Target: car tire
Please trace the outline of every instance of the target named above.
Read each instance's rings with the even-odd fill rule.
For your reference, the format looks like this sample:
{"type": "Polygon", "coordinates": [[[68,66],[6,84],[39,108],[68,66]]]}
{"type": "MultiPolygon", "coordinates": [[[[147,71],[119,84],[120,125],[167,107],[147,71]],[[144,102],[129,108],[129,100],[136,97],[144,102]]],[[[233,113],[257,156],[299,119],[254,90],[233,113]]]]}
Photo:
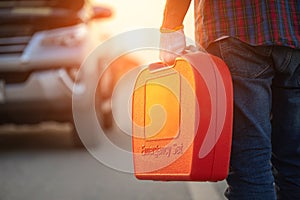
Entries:
{"type": "Polygon", "coordinates": [[[74,128],[72,131],[71,135],[71,139],[72,145],[76,148],[83,148],[84,146],[79,136],[77,131],[76,130],[75,125],[74,128]]]}

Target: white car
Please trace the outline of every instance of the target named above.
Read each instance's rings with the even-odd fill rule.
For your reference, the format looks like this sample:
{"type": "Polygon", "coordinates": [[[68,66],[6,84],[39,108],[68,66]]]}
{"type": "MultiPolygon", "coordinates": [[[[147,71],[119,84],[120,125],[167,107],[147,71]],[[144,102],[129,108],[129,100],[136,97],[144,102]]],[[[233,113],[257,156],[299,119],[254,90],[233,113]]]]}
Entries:
{"type": "MultiPolygon", "coordinates": [[[[92,36],[93,32],[89,25],[90,21],[101,18],[110,16],[111,12],[108,8],[94,7],[89,3],[83,0],[38,0],[34,1],[22,0],[0,1],[0,123],[36,123],[47,121],[72,122],[72,92],[78,70],[84,59],[89,51],[94,48],[95,42],[92,36]]],[[[79,79],[76,85],[79,86],[78,91],[85,89],[86,80],[79,79]]],[[[101,70],[101,66],[94,68],[91,70],[101,70]]],[[[103,123],[108,125],[111,119],[103,123]]]]}

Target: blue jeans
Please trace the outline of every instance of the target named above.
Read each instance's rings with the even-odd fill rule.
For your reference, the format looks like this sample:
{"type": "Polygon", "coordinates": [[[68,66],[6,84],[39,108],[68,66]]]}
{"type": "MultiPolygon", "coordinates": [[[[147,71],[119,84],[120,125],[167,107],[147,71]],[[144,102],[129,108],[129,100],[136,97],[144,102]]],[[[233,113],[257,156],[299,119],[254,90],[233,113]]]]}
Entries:
{"type": "Polygon", "coordinates": [[[228,187],[224,195],[229,199],[246,200],[271,200],[276,199],[293,200],[300,199],[300,49],[294,49],[286,47],[276,46],[251,46],[236,39],[232,38],[228,38],[213,43],[208,47],[207,51],[222,58],[227,64],[232,75],[234,91],[234,111],[233,140],[229,175],[227,179],[228,187]]]}

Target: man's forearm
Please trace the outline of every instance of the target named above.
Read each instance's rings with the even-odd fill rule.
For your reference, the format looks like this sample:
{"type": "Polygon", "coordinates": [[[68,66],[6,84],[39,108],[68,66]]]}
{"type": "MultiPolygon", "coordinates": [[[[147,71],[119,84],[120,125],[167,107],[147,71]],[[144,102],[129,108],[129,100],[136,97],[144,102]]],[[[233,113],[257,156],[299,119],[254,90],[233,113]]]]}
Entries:
{"type": "Polygon", "coordinates": [[[184,18],[187,12],[191,2],[191,0],[166,0],[166,4],[164,12],[164,16],[162,26],[162,28],[169,29],[173,29],[182,25],[183,23],[184,18]]]}

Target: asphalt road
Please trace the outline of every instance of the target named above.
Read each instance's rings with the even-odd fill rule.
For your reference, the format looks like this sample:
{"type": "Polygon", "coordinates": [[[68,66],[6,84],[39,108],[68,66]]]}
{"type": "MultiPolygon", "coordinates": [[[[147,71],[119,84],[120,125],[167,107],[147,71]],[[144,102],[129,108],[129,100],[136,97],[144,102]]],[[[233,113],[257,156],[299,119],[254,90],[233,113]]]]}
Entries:
{"type": "Polygon", "coordinates": [[[165,182],[142,181],[135,179],[132,174],[120,172],[103,165],[92,156],[88,152],[85,148],[75,148],[73,144],[72,135],[72,127],[67,124],[55,124],[52,123],[35,126],[16,126],[12,125],[0,127],[0,200],[84,200],[107,200],[133,200],[137,199],[148,200],[162,199],[163,200],[192,200],[197,199],[202,200],[212,200],[225,199],[222,195],[225,186],[224,182],[216,183],[165,182]]]}

